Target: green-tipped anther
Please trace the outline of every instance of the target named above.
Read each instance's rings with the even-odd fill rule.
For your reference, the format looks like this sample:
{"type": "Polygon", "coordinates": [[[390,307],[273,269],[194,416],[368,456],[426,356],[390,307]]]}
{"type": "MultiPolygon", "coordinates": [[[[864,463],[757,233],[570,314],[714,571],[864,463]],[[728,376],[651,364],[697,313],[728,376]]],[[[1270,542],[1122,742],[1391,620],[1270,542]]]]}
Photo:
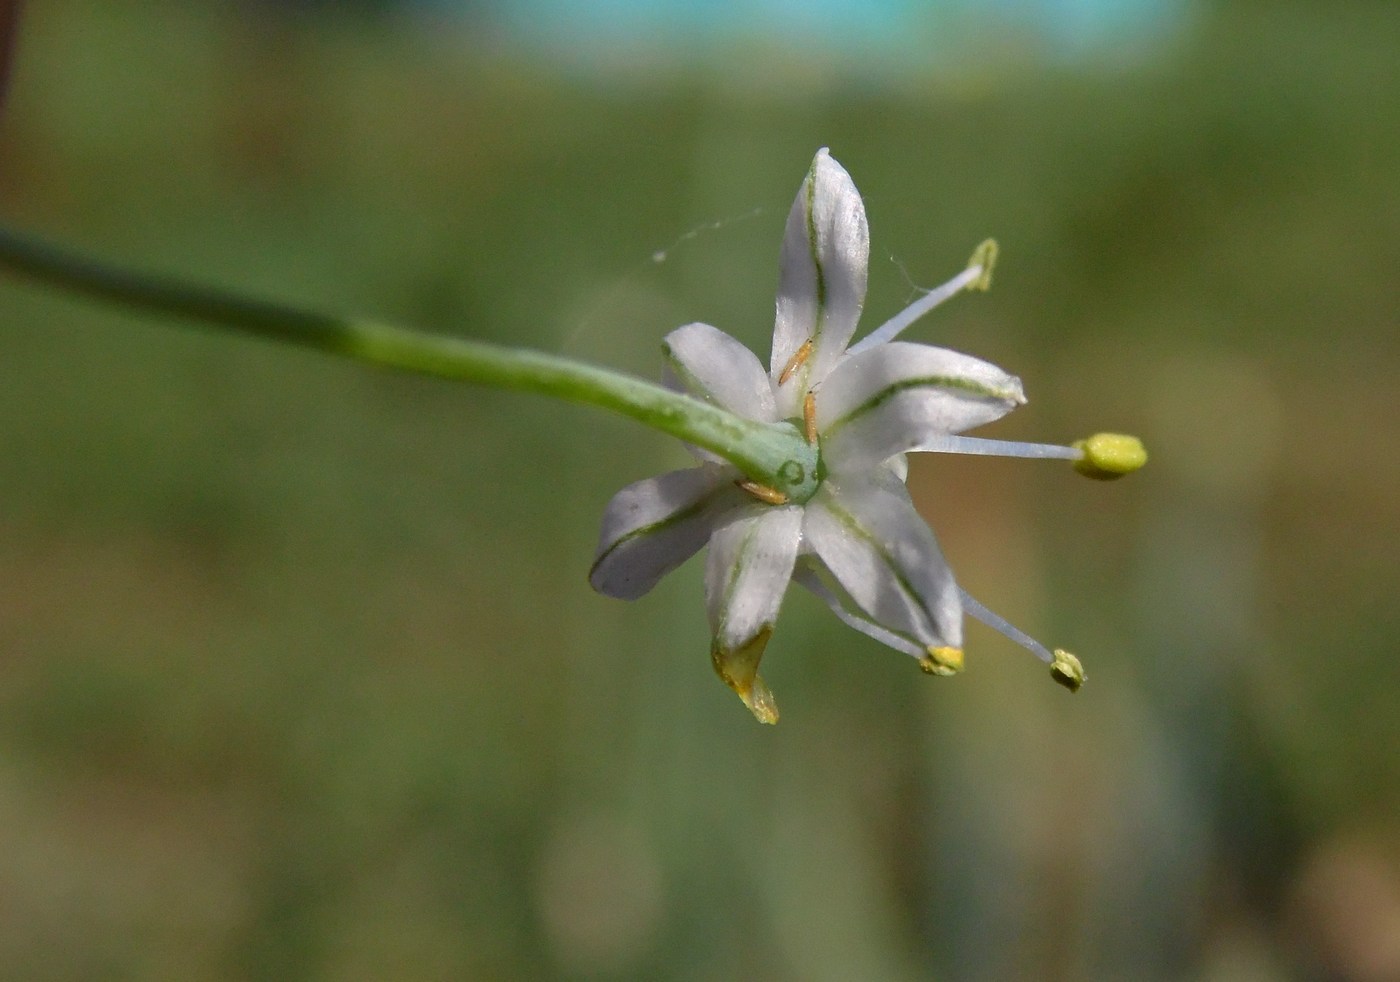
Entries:
{"type": "Polygon", "coordinates": [[[1073,463],[1075,470],[1086,476],[1101,480],[1113,480],[1140,469],[1148,461],[1146,450],[1138,438],[1128,435],[1108,433],[1100,433],[1083,440],[1075,441],[1072,446],[1083,453],[1083,457],[1073,463]]]}
{"type": "Polygon", "coordinates": [[[968,268],[981,267],[981,274],[965,288],[971,290],[987,291],[990,287],[992,274],[998,255],[998,245],[994,239],[987,239],[978,246],[969,260],[968,268]]]}
{"type": "Polygon", "coordinates": [[[1087,677],[1080,662],[1073,654],[1061,649],[1056,649],[1053,653],[1053,660],[1049,670],[1054,681],[1073,692],[1077,692],[1086,680],[1087,677]]]}

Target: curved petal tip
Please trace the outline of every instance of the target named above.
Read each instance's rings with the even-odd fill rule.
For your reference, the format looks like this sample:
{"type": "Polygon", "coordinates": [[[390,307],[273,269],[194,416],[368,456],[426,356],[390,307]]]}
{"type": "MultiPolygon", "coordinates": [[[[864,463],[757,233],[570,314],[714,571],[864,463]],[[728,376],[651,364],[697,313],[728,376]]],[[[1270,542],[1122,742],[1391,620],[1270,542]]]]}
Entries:
{"type": "Polygon", "coordinates": [[[712,649],[712,659],[716,673],[740,698],[760,723],[776,724],[779,716],[775,700],[771,691],[757,673],[758,666],[772,633],[771,625],[765,627],[746,643],[735,649],[725,650],[717,643],[712,649]]]}

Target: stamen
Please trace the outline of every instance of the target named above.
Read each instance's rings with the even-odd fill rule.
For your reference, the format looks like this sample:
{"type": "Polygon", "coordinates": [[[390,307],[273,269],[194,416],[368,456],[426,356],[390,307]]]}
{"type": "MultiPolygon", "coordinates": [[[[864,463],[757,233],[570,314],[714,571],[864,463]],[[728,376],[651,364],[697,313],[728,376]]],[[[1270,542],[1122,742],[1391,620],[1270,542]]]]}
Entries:
{"type": "Polygon", "coordinates": [[[1082,461],[1085,456],[1084,451],[1074,446],[1067,446],[998,440],[982,438],[949,435],[930,440],[912,449],[917,452],[938,452],[1024,458],[1043,458],[1082,461]]]}
{"type": "Polygon", "coordinates": [[[970,615],[1028,650],[1043,662],[1051,664],[1056,660],[1047,648],[984,606],[964,590],[959,590],[964,612],[970,615]]]}
{"type": "Polygon", "coordinates": [[[999,253],[999,247],[995,240],[990,238],[983,241],[975,250],[969,260],[969,269],[980,268],[981,273],[977,280],[970,284],[967,289],[985,292],[990,289],[992,273],[999,253]]]}
{"type": "Polygon", "coordinates": [[[855,354],[894,339],[917,320],[942,303],[964,289],[986,290],[990,284],[991,269],[997,254],[996,242],[989,239],[980,245],[972,256],[972,264],[952,279],[930,291],[861,340],[848,348],[848,353],[855,354]]]}
{"type": "Polygon", "coordinates": [[[1139,438],[1127,435],[1107,433],[1100,433],[1074,443],[1073,447],[1080,452],[1080,457],[1074,466],[1079,473],[1100,480],[1114,480],[1141,468],[1147,461],[1147,453],[1139,438]]]}
{"type": "Polygon", "coordinates": [[[1081,663],[1074,655],[1062,649],[1057,649],[1052,653],[1041,644],[978,602],[964,590],[960,590],[961,602],[965,612],[1028,650],[1042,661],[1050,665],[1050,673],[1053,680],[1073,692],[1077,691],[1087,679],[1081,663]]]}
{"type": "Polygon", "coordinates": [[[1074,655],[1062,649],[1056,649],[1050,671],[1052,678],[1072,692],[1077,692],[1087,678],[1080,662],[1074,655]]]}
{"type": "Polygon", "coordinates": [[[808,443],[814,445],[817,441],[817,435],[815,395],[814,391],[808,391],[804,399],[803,412],[805,436],[808,443]]]}
{"type": "Polygon", "coordinates": [[[788,496],[782,491],[748,480],[737,480],[735,485],[756,498],[768,504],[781,505],[788,503],[788,496]]]}
{"type": "Polygon", "coordinates": [[[805,587],[826,603],[835,615],[848,626],[893,649],[912,656],[921,661],[928,656],[927,648],[903,635],[897,634],[870,619],[860,612],[851,608],[809,567],[799,563],[793,575],[793,580],[805,587]]]}
{"type": "Polygon", "coordinates": [[[960,673],[964,667],[964,653],[962,649],[953,647],[942,647],[928,646],[926,655],[920,660],[920,667],[925,673],[943,676],[949,676],[960,673]]]}
{"type": "Polygon", "coordinates": [[[810,337],[795,351],[780,374],[778,380],[778,386],[785,384],[800,367],[807,361],[811,354],[813,346],[813,341],[810,337]]]}

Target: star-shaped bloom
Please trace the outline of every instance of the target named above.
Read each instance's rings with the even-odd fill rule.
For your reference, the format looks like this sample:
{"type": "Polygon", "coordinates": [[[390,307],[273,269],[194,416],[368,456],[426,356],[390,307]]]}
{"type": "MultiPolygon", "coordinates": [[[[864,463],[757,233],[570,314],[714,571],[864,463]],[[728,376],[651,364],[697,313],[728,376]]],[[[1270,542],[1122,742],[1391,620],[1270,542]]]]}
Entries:
{"type": "Polygon", "coordinates": [[[708,324],[692,323],[670,333],[663,343],[669,384],[739,416],[765,423],[795,422],[819,451],[819,481],[810,498],[798,502],[747,477],[711,452],[691,447],[699,465],[633,483],[616,494],[606,511],[589,582],[601,593],[624,599],[640,598],[670,571],[708,544],[705,587],[715,669],[761,722],[776,722],[777,705],[756,671],[790,581],[820,596],[845,624],[913,657],[931,674],[953,674],[963,666],[963,613],[982,619],[1049,662],[1058,679],[1073,688],[1084,676],[1071,655],[1050,652],[961,592],[932,532],[916,511],[904,484],[907,452],[945,451],[1068,458],[1100,476],[1110,476],[1085,449],[970,439],[955,435],[997,419],[1025,401],[1020,380],[992,364],[948,349],[893,340],[915,319],[961,289],[986,287],[995,246],[985,244],[962,274],[922,298],[857,344],[851,345],[865,297],[870,248],[863,202],[846,171],[823,148],[816,156],[789,214],[782,249],[773,344],[768,370],[742,343],[708,324]]]}

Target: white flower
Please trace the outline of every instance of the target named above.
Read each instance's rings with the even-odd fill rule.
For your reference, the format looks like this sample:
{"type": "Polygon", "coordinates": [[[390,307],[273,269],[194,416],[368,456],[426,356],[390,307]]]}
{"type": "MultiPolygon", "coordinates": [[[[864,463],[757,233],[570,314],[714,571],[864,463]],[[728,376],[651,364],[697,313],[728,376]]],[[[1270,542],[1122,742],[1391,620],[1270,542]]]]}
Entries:
{"type": "Polygon", "coordinates": [[[692,447],[699,466],[636,482],[620,490],[606,509],[590,583],[605,595],[635,600],[707,543],[705,586],[715,669],[762,722],[776,722],[777,706],[756,671],[790,580],[823,599],[843,622],[891,647],[915,656],[927,671],[948,675],[962,668],[962,616],[970,612],[1036,652],[1067,685],[1082,680],[1082,670],[1018,632],[960,591],[931,531],[915,510],[904,484],[906,452],[935,450],[1084,459],[1082,449],[973,440],[954,435],[997,419],[1025,401],[1020,380],[987,362],[946,349],[892,340],[910,323],[959,289],[987,285],[992,249],[981,248],[967,270],[849,348],[865,298],[869,246],[864,204],[845,170],[824,149],[818,152],[790,212],[783,244],[770,368],[738,341],[708,324],[691,323],[668,334],[664,346],[671,384],[738,415],[763,422],[794,421],[819,448],[819,483],[808,501],[789,501],[782,493],[747,480],[733,466],[709,452],[692,447]]]}

